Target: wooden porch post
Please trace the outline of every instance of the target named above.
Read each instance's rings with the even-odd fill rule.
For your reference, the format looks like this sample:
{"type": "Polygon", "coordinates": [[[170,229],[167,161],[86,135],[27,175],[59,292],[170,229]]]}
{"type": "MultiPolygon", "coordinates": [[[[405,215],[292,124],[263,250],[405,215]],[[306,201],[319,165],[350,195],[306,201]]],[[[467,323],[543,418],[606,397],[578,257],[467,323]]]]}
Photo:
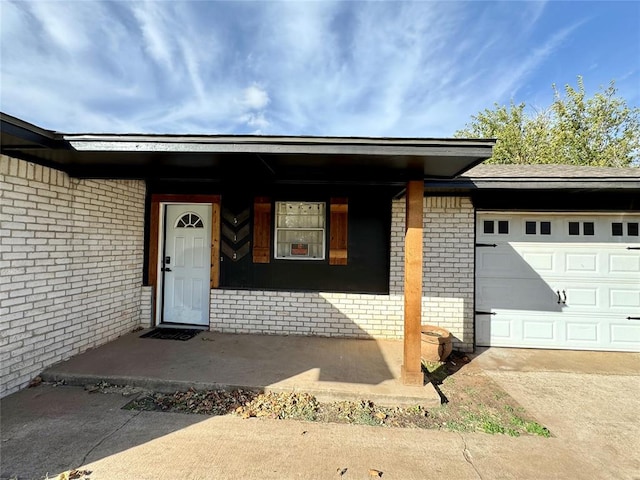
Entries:
{"type": "Polygon", "coordinates": [[[402,380],[405,385],[423,385],[424,378],[421,368],[421,321],[423,238],[423,208],[424,186],[423,180],[416,180],[407,182],[406,203],[405,245],[404,278],[404,344],[402,372],[402,380]]]}

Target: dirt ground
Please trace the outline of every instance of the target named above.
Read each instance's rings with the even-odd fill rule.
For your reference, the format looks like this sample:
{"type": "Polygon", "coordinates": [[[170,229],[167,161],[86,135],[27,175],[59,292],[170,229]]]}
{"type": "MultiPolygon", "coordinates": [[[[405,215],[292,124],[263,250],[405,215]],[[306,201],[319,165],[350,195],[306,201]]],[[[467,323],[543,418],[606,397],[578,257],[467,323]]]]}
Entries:
{"type": "Polygon", "coordinates": [[[429,411],[432,422],[429,428],[440,428],[453,431],[473,432],[478,431],[493,434],[506,434],[512,436],[527,434],[548,437],[552,435],[547,428],[540,424],[519,404],[462,353],[455,352],[442,364],[424,364],[426,376],[438,391],[443,402],[440,407],[429,411]]]}
{"type": "MultiPolygon", "coordinates": [[[[550,436],[550,432],[533,418],[508,394],[478,368],[462,353],[454,352],[445,363],[428,363],[424,365],[425,379],[431,382],[441,396],[442,403],[439,407],[427,409],[419,405],[408,407],[393,407],[377,405],[366,399],[359,401],[341,401],[321,403],[314,396],[303,393],[258,393],[244,390],[190,391],[165,394],[154,392],[139,392],[136,398],[125,407],[133,410],[178,412],[211,415],[237,414],[243,418],[257,417],[309,421],[374,425],[396,428],[418,428],[439,429],[462,432],[484,432],[490,434],[504,434],[512,436],[531,435],[550,436]]],[[[111,385],[97,385],[88,388],[94,391],[115,392],[111,385]]]]}

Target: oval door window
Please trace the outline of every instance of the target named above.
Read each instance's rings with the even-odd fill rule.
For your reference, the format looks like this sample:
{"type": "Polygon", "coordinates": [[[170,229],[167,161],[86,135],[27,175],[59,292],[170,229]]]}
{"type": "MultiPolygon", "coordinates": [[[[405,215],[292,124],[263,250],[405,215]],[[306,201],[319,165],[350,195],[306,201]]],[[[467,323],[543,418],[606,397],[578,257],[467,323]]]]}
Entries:
{"type": "Polygon", "coordinates": [[[177,220],[175,228],[202,228],[204,227],[203,223],[201,219],[197,214],[191,213],[186,213],[177,220]]]}

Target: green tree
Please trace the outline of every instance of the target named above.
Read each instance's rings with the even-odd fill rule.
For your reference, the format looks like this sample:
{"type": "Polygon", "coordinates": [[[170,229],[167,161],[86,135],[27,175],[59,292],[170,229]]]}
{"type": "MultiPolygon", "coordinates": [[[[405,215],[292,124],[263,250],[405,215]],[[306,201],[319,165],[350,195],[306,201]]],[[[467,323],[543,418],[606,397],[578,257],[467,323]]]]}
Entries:
{"type": "Polygon", "coordinates": [[[578,89],[566,84],[564,97],[553,84],[554,100],[549,108],[528,114],[524,103],[503,106],[495,104],[494,109],[486,109],[474,116],[465,129],[456,132],[455,137],[494,138],[498,140],[490,163],[530,164],[535,163],[560,163],[565,164],[620,167],[640,164],[640,108],[630,108],[624,99],[618,96],[614,81],[605,89],[600,89],[592,98],[586,96],[582,77],[578,77],[578,89]]]}

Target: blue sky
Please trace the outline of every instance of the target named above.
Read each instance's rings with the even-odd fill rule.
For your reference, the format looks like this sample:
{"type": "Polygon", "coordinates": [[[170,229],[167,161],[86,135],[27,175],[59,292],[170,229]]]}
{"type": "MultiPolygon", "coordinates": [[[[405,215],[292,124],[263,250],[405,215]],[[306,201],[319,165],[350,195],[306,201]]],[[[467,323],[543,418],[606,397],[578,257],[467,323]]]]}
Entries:
{"type": "Polygon", "coordinates": [[[0,110],[43,127],[65,132],[217,133],[417,137],[449,137],[480,110],[514,100],[538,109],[548,106],[554,97],[551,85],[576,84],[576,76],[583,75],[589,96],[615,78],[620,94],[632,106],[640,106],[640,2],[558,2],[305,2],[31,1],[27,2],[0,0],[0,110]]]}

